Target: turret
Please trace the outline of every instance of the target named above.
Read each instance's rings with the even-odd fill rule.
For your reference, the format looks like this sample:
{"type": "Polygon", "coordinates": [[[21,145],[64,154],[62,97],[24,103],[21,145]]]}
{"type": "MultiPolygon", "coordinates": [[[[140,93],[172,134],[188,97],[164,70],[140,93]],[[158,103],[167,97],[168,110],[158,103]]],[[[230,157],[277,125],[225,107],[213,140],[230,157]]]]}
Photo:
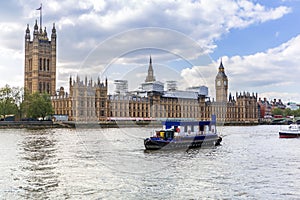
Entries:
{"type": "Polygon", "coordinates": [[[34,29],[34,34],[33,32],[34,39],[38,37],[38,30],[37,19],[35,22],[34,29]]]}
{"type": "Polygon", "coordinates": [[[72,83],[72,77],[70,75],[69,82],[69,86],[71,89],[72,83]]]}
{"type": "Polygon", "coordinates": [[[44,33],[43,34],[45,39],[48,40],[47,31],[46,32],[46,28],[45,26],[44,33]]]}
{"type": "Polygon", "coordinates": [[[27,24],[27,27],[25,37],[25,41],[28,42],[30,41],[30,33],[29,24],[27,24]]]}
{"type": "Polygon", "coordinates": [[[53,25],[51,37],[51,41],[56,41],[56,36],[57,38],[56,32],[55,23],[53,23],[53,25]]]}

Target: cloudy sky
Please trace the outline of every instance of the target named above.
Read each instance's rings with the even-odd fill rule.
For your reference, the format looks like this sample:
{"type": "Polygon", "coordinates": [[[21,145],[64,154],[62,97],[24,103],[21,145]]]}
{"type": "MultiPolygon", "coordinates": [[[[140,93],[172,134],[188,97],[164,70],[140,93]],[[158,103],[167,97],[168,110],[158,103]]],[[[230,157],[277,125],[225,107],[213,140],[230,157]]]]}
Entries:
{"type": "Polygon", "coordinates": [[[35,19],[39,20],[39,11],[35,10],[43,3],[43,30],[46,25],[49,35],[54,22],[56,26],[58,39],[57,78],[57,87],[62,86],[67,87],[68,77],[77,75],[90,77],[94,79],[98,76],[102,79],[108,77],[111,91],[113,93],[113,79],[129,79],[129,88],[136,89],[139,83],[145,79],[150,54],[152,56],[156,79],[161,81],[174,80],[178,81],[178,87],[182,89],[189,86],[207,85],[211,96],[214,97],[214,80],[221,57],[229,80],[229,91],[233,93],[246,91],[258,93],[259,97],[265,97],[269,99],[280,98],[285,102],[289,101],[300,102],[300,91],[298,87],[300,74],[300,27],[298,23],[300,16],[300,0],[177,0],[151,1],[87,0],[83,1],[67,0],[13,0],[0,2],[0,88],[6,84],[22,87],[24,78],[24,40],[25,30],[28,23],[32,34],[35,19]]]}

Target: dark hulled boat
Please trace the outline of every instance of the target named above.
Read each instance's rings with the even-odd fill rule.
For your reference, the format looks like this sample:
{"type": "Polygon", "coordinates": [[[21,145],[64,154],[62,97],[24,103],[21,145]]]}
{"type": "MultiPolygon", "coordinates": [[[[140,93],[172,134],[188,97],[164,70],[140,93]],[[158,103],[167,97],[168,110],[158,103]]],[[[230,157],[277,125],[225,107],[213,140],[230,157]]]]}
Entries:
{"type": "Polygon", "coordinates": [[[185,149],[205,147],[211,147],[216,146],[221,144],[222,138],[217,134],[216,125],[216,120],[210,121],[166,121],[162,122],[163,126],[163,129],[156,131],[153,136],[144,140],[144,143],[146,150],[155,150],[162,149],[166,150],[177,149],[185,149]]]}
{"type": "Polygon", "coordinates": [[[279,137],[282,138],[296,138],[300,137],[300,125],[299,125],[295,123],[291,124],[290,124],[287,129],[283,130],[280,130],[279,133],[279,137]]]}

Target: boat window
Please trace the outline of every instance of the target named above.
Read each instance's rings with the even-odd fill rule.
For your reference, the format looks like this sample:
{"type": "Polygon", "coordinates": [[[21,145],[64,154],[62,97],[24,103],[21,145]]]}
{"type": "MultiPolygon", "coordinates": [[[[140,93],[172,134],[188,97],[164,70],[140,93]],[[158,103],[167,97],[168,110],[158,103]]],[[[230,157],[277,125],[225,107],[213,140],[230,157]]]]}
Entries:
{"type": "Polygon", "coordinates": [[[164,138],[165,134],[165,132],[161,131],[160,133],[160,137],[164,138]]]}
{"type": "Polygon", "coordinates": [[[187,132],[187,126],[184,126],[184,132],[187,132]]]}
{"type": "Polygon", "coordinates": [[[211,125],[211,132],[214,133],[215,133],[216,129],[215,125],[211,125]]]}
{"type": "Polygon", "coordinates": [[[204,125],[200,125],[199,128],[200,135],[201,134],[203,134],[204,130],[204,125]]]}
{"type": "Polygon", "coordinates": [[[192,124],[191,128],[191,132],[194,132],[194,126],[192,124]]]}
{"type": "Polygon", "coordinates": [[[187,126],[187,131],[189,135],[191,132],[191,126],[187,126]]]}
{"type": "Polygon", "coordinates": [[[204,125],[200,125],[200,131],[204,131],[204,125]]]}
{"type": "Polygon", "coordinates": [[[156,131],[156,137],[160,137],[160,132],[158,131],[156,131]]]}
{"type": "Polygon", "coordinates": [[[207,125],[205,125],[204,128],[205,133],[208,133],[209,131],[209,126],[207,125]]]}
{"type": "Polygon", "coordinates": [[[173,139],[174,135],[174,132],[172,131],[166,131],[165,134],[165,138],[168,139],[173,139]]]}

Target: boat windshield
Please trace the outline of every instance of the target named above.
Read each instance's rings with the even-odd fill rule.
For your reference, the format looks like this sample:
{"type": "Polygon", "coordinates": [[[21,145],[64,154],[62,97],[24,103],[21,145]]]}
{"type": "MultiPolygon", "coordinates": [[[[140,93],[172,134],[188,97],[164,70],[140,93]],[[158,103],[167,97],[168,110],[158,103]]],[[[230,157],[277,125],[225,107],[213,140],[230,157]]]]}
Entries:
{"type": "Polygon", "coordinates": [[[173,139],[174,137],[174,131],[165,131],[165,139],[173,139]]]}

